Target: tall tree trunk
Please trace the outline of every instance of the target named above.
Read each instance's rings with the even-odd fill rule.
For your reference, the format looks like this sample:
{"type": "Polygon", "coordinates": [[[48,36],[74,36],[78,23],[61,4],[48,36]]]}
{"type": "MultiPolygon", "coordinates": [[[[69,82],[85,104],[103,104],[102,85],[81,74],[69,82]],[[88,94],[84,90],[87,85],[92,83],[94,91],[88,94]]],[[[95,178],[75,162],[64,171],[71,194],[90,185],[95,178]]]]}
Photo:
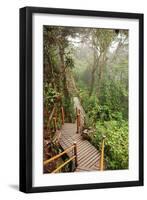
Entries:
{"type": "Polygon", "coordinates": [[[93,92],[95,80],[95,71],[97,70],[93,69],[91,75],[91,82],[90,87],[89,96],[90,98],[93,92]]]}
{"type": "Polygon", "coordinates": [[[96,90],[97,96],[98,98],[100,95],[101,86],[103,78],[103,74],[107,59],[106,58],[106,49],[101,55],[101,59],[99,60],[98,75],[98,82],[96,90]]]}
{"type": "MultiPolygon", "coordinates": [[[[51,81],[53,81],[51,83],[53,88],[55,88],[55,84],[56,86],[55,81],[55,77],[53,68],[54,68],[53,64],[52,63],[50,55],[48,55],[48,56],[49,70],[51,71],[48,71],[47,75],[50,73],[51,73],[52,77],[51,81]]],[[[49,77],[47,77],[47,78],[48,78],[49,77]]]]}
{"type": "Polygon", "coordinates": [[[92,68],[91,77],[90,89],[89,93],[89,97],[92,95],[95,83],[95,74],[97,67],[97,62],[98,64],[96,57],[96,52],[94,49],[94,59],[92,68]]]}
{"type": "Polygon", "coordinates": [[[59,52],[61,64],[61,70],[63,82],[64,91],[64,95],[68,97],[69,95],[67,83],[66,78],[66,73],[64,59],[64,48],[60,46],[59,48],[59,52]]]}
{"type": "MultiPolygon", "coordinates": [[[[63,84],[63,88],[65,100],[68,108],[69,108],[70,104],[71,104],[71,100],[68,88],[67,81],[67,77],[65,76],[67,76],[65,68],[64,55],[64,48],[61,46],[59,46],[59,52],[61,64],[61,71],[63,84]]],[[[66,107],[65,109],[66,114],[65,112],[65,114],[68,119],[69,122],[73,122],[72,121],[71,113],[67,112],[66,111],[66,107]]]]}

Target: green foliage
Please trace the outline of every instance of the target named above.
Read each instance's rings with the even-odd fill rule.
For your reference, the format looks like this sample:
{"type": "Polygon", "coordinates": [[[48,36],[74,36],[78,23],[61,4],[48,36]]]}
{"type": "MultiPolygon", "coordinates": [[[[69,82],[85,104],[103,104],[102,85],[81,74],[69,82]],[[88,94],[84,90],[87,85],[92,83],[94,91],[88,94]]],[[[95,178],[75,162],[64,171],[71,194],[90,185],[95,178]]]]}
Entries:
{"type": "Polygon", "coordinates": [[[80,95],[82,104],[89,118],[92,118],[94,123],[98,120],[105,120],[107,121],[113,118],[112,112],[109,107],[110,106],[105,105],[101,105],[98,100],[98,98],[94,95],[93,94],[90,98],[86,91],[82,91],[81,89],[80,95]]]}
{"type": "Polygon", "coordinates": [[[96,125],[96,130],[92,137],[92,142],[100,151],[101,149],[101,145],[102,137],[105,136],[106,136],[105,143],[105,158],[107,170],[108,169],[112,170],[117,169],[127,169],[128,167],[128,123],[125,121],[118,121],[110,120],[112,121],[97,122],[96,125]]]}
{"type": "Polygon", "coordinates": [[[102,85],[101,92],[100,97],[99,95],[99,100],[101,105],[107,105],[111,111],[112,110],[114,112],[121,112],[124,118],[127,119],[128,119],[128,92],[126,86],[124,85],[119,81],[105,80],[102,85]]]}
{"type": "Polygon", "coordinates": [[[45,83],[44,86],[44,91],[43,89],[44,94],[44,98],[42,99],[44,99],[44,103],[45,107],[49,109],[53,106],[57,99],[61,94],[51,87],[51,84],[45,83]]]}
{"type": "Polygon", "coordinates": [[[81,90],[80,93],[81,101],[84,108],[84,109],[89,116],[90,118],[90,116],[94,116],[95,110],[98,110],[99,109],[98,100],[96,96],[94,95],[90,97],[89,96],[87,92],[88,91],[81,90]]]}
{"type": "Polygon", "coordinates": [[[75,121],[75,116],[76,118],[75,114],[74,105],[73,101],[71,97],[69,98],[63,97],[62,102],[64,108],[65,116],[65,120],[66,122],[70,122],[74,123],[75,121]]]}
{"type": "Polygon", "coordinates": [[[100,51],[104,52],[110,45],[115,38],[116,37],[116,33],[112,30],[107,30],[107,31],[104,29],[95,29],[94,32],[94,40],[95,40],[94,42],[98,47],[99,45],[100,51]]]}
{"type": "Polygon", "coordinates": [[[111,170],[116,169],[127,169],[128,167],[128,122],[125,120],[123,118],[122,112],[116,111],[111,110],[111,106],[105,105],[101,105],[95,95],[92,95],[90,98],[85,90],[81,90],[80,95],[82,102],[84,108],[87,114],[86,121],[86,127],[90,126],[95,127],[95,131],[91,137],[91,141],[94,146],[100,151],[101,151],[101,144],[103,136],[106,136],[105,143],[105,154],[106,168],[111,170]]]}

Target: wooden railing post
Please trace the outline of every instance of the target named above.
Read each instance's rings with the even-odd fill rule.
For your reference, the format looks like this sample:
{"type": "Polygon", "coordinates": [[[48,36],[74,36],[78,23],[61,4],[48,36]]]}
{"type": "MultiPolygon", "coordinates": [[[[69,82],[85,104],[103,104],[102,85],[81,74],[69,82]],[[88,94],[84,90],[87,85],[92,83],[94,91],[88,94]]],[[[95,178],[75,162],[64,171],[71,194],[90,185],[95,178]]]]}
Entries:
{"type": "Polygon", "coordinates": [[[79,114],[77,114],[77,133],[79,133],[79,114]]]}
{"type": "Polygon", "coordinates": [[[57,129],[57,122],[56,117],[53,117],[54,128],[56,132],[57,129]]]}
{"type": "Polygon", "coordinates": [[[61,109],[61,115],[62,121],[62,125],[64,125],[64,110],[62,106],[61,109]]]}
{"type": "Polygon", "coordinates": [[[78,108],[76,106],[76,113],[77,125],[77,134],[78,132],[78,127],[79,129],[78,122],[78,108]]]}
{"type": "Polygon", "coordinates": [[[76,107],[77,120],[77,133],[79,133],[79,116],[78,109],[76,107]]]}
{"type": "Polygon", "coordinates": [[[81,132],[80,131],[80,123],[81,125],[80,121],[80,117],[81,113],[80,115],[80,109],[77,109],[76,107],[77,119],[77,133],[81,132]]]}
{"type": "Polygon", "coordinates": [[[100,170],[103,171],[104,169],[104,144],[105,136],[103,136],[102,142],[101,153],[100,166],[100,170]]]}
{"type": "Polygon", "coordinates": [[[75,162],[75,168],[76,168],[78,164],[77,163],[77,144],[78,143],[74,142],[74,150],[75,162]]]}
{"type": "Polygon", "coordinates": [[[81,112],[79,108],[79,128],[81,125],[81,112]]]}
{"type": "Polygon", "coordinates": [[[78,108],[76,106],[76,117],[78,114],[78,108]]]}

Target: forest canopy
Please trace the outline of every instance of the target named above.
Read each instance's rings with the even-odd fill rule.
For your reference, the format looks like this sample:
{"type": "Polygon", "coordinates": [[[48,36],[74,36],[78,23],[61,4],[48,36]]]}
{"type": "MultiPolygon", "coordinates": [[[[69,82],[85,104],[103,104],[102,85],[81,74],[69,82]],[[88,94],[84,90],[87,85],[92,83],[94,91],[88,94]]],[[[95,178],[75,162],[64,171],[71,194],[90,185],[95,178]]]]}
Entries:
{"type": "MultiPolygon", "coordinates": [[[[107,169],[128,169],[128,59],[129,39],[128,30],[93,28],[68,27],[50,26],[43,26],[43,39],[44,91],[44,126],[46,129],[47,123],[47,113],[50,113],[54,104],[58,102],[64,106],[65,112],[65,121],[70,122],[75,122],[75,114],[73,98],[78,97],[85,112],[85,128],[92,127],[93,132],[86,138],[100,151],[103,136],[105,136],[105,163],[107,169]]],[[[60,119],[58,126],[60,126],[60,119]]]]}

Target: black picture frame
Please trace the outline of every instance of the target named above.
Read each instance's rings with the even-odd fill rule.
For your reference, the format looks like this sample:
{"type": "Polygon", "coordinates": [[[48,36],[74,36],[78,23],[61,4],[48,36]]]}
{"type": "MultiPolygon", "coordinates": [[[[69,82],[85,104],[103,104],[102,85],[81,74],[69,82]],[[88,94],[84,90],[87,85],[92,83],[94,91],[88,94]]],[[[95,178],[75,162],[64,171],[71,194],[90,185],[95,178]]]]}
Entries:
{"type": "Polygon", "coordinates": [[[65,9],[53,8],[31,7],[25,7],[20,9],[20,191],[28,193],[41,192],[48,192],[70,190],[77,190],[90,189],[107,188],[124,187],[135,186],[143,186],[143,52],[143,14],[133,13],[108,12],[102,11],[78,10],[65,9]],[[98,183],[74,185],[66,185],[60,186],[57,184],[56,186],[34,187],[32,185],[32,124],[33,120],[32,119],[32,74],[33,76],[32,67],[32,15],[35,13],[45,13],[66,15],[79,16],[92,16],[116,18],[135,19],[139,20],[139,83],[139,180],[135,181],[119,182],[98,183]]]}

